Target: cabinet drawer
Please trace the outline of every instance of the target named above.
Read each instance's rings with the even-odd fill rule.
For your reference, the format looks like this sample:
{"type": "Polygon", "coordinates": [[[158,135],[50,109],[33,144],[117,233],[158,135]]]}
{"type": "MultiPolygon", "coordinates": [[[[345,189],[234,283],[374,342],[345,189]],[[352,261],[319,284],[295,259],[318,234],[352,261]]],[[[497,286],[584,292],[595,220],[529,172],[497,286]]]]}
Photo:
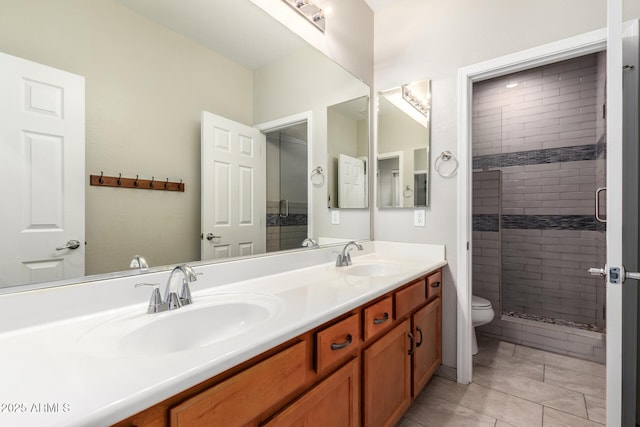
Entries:
{"type": "Polygon", "coordinates": [[[364,339],[365,341],[379,332],[390,326],[393,322],[392,316],[393,304],[393,300],[391,296],[386,298],[364,309],[364,339]]]}
{"type": "Polygon", "coordinates": [[[359,342],[359,315],[355,314],[317,333],[316,338],[316,349],[317,371],[321,372],[328,367],[339,361],[356,354],[359,342]]]}
{"type": "Polygon", "coordinates": [[[416,282],[403,290],[396,292],[395,297],[395,304],[396,318],[400,318],[414,309],[424,302],[426,298],[426,284],[424,279],[416,282]]]}
{"type": "Polygon", "coordinates": [[[442,286],[442,272],[441,270],[428,276],[427,281],[427,299],[441,294],[442,286]]]}
{"type": "Polygon", "coordinates": [[[306,341],[302,341],[195,396],[174,407],[170,411],[170,426],[200,426],[209,425],[242,426],[260,416],[263,412],[303,386],[306,380],[305,373],[306,341]]]}

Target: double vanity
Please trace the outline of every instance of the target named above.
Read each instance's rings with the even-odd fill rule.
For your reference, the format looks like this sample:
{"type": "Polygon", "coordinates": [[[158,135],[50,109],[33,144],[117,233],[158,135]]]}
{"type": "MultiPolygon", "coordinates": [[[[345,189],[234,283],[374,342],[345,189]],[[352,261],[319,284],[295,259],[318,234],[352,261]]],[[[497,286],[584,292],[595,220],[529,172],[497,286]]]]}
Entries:
{"type": "MultiPolygon", "coordinates": [[[[247,425],[287,425],[310,418],[318,425],[394,425],[441,362],[441,317],[442,267],[446,264],[444,246],[374,241],[362,243],[362,251],[351,246],[351,265],[335,266],[343,247],[337,246],[236,261],[220,264],[192,265],[198,279],[189,283],[193,302],[174,309],[154,310],[153,289],[135,286],[143,276],[145,283],[164,286],[169,276],[167,271],[85,284],[0,296],[2,306],[7,308],[0,316],[4,326],[0,334],[0,377],[3,383],[0,401],[5,406],[0,413],[1,425],[100,425],[137,426],[247,425]]],[[[183,282],[175,280],[176,293],[183,282]]]]}

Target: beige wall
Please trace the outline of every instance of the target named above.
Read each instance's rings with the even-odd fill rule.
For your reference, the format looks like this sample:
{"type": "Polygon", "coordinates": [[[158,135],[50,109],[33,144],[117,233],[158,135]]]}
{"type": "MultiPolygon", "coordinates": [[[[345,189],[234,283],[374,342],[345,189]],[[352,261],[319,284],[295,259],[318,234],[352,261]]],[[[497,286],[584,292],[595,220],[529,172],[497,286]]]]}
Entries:
{"type": "MultiPolygon", "coordinates": [[[[534,2],[489,0],[481,3],[471,0],[461,0],[453,2],[439,2],[431,0],[396,0],[375,14],[375,91],[383,90],[407,82],[428,78],[432,78],[432,102],[431,163],[445,149],[457,155],[457,68],[604,27],[606,18],[606,0],[568,0],[564,1],[544,0],[534,2]]],[[[456,252],[456,178],[442,178],[433,172],[431,186],[431,200],[427,212],[425,229],[413,227],[412,211],[374,211],[374,230],[376,239],[429,243],[445,243],[449,265],[445,271],[443,319],[443,360],[446,365],[456,366],[456,313],[457,309],[455,271],[457,265],[456,252]]],[[[626,1],[625,19],[640,16],[638,2],[626,1]]]]}
{"type": "Polygon", "coordinates": [[[86,222],[87,226],[86,270],[88,274],[127,269],[132,254],[145,255],[152,266],[199,259],[200,205],[200,110],[207,110],[244,123],[252,123],[252,76],[250,71],[108,0],[81,1],[77,0],[37,1],[3,0],[0,16],[0,51],[81,75],[86,78],[86,160],[87,182],[89,174],[123,175],[129,177],[183,180],[187,191],[181,193],[86,187],[86,222]]]}

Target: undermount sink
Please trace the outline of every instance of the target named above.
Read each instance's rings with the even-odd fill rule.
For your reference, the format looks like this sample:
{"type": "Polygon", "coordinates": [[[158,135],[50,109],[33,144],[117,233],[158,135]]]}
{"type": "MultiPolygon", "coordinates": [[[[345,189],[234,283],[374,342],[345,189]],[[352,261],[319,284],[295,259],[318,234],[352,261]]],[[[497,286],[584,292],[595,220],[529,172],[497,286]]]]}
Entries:
{"type": "Polygon", "coordinates": [[[354,264],[346,268],[344,272],[348,275],[367,277],[382,277],[396,275],[402,273],[402,267],[398,264],[383,262],[376,262],[374,263],[368,263],[354,264]]]}
{"type": "Polygon", "coordinates": [[[194,303],[177,309],[156,314],[137,313],[125,315],[108,321],[90,330],[80,339],[79,346],[84,352],[101,357],[140,356],[158,356],[182,351],[195,350],[236,337],[253,329],[278,313],[282,307],[280,300],[270,296],[254,294],[218,294],[194,299],[194,303]]]}

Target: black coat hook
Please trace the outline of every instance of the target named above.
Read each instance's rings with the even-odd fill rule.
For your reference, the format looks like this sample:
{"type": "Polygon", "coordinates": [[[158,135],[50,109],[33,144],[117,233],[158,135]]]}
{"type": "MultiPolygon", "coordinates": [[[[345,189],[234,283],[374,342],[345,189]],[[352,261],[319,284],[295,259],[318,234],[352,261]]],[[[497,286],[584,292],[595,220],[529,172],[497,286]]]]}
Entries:
{"type": "Polygon", "coordinates": [[[151,180],[149,185],[151,189],[152,187],[153,189],[153,183],[155,178],[152,176],[152,180],[151,180]]]}
{"type": "Polygon", "coordinates": [[[138,187],[138,175],[136,175],[136,178],[134,182],[134,186],[137,187],[138,187]]]}
{"type": "Polygon", "coordinates": [[[164,188],[167,189],[168,187],[169,178],[167,178],[165,184],[164,183],[164,188]]]}
{"type": "Polygon", "coordinates": [[[100,184],[104,184],[103,175],[103,171],[101,171],[101,176],[100,174],[99,182],[100,184]]]}
{"type": "Polygon", "coordinates": [[[121,173],[119,173],[119,178],[118,176],[117,183],[118,185],[122,185],[121,178],[121,173]]]}

